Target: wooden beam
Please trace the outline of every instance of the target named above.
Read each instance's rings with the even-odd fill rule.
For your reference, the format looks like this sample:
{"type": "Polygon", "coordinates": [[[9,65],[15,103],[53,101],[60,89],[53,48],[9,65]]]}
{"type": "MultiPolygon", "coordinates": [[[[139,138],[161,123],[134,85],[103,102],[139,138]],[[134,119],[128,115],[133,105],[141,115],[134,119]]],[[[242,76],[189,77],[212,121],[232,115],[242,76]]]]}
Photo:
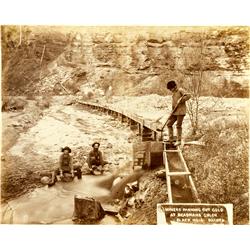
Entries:
{"type": "Polygon", "coordinates": [[[168,175],[171,176],[180,176],[187,175],[191,175],[191,173],[189,172],[169,172],[168,175]]]}
{"type": "Polygon", "coordinates": [[[202,146],[206,146],[204,142],[195,141],[191,141],[189,142],[185,142],[184,145],[193,145],[202,146]]]}
{"type": "Polygon", "coordinates": [[[142,133],[142,128],[140,123],[138,123],[137,127],[138,125],[138,133],[141,137],[142,133]]]}
{"type": "Polygon", "coordinates": [[[173,203],[173,200],[171,186],[171,179],[169,173],[170,173],[169,171],[169,167],[167,157],[167,153],[165,152],[163,152],[163,161],[165,166],[166,174],[167,185],[168,201],[169,203],[173,203]]]}
{"type": "Polygon", "coordinates": [[[176,152],[176,153],[180,151],[178,150],[163,150],[166,152],[176,152]]]}

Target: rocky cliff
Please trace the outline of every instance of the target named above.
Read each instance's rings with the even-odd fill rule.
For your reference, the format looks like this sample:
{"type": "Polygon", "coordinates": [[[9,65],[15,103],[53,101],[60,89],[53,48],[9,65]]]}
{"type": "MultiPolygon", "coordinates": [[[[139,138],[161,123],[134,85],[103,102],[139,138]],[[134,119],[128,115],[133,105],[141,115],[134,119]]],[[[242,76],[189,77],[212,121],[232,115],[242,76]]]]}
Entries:
{"type": "Polygon", "coordinates": [[[26,54],[32,62],[29,70],[23,54],[17,51],[11,58],[3,62],[4,69],[3,73],[5,85],[9,86],[8,90],[32,92],[41,94],[48,93],[54,94],[70,92],[76,94],[85,93],[94,89],[99,89],[98,94],[103,94],[108,89],[112,89],[113,94],[120,95],[126,94],[133,95],[139,95],[152,93],[165,94],[164,83],[171,79],[176,79],[180,85],[188,88],[196,81],[200,81],[202,85],[202,95],[236,95],[243,96],[247,95],[248,77],[249,29],[245,27],[223,28],[180,28],[172,29],[165,27],[112,27],[84,28],[78,27],[76,31],[58,32],[50,33],[51,41],[45,36],[34,38],[35,49],[29,46],[26,54]],[[46,46],[42,68],[39,64],[44,46],[46,46]],[[27,77],[32,79],[27,80],[30,84],[22,84],[27,77]],[[31,78],[28,72],[31,68],[31,78]]]}

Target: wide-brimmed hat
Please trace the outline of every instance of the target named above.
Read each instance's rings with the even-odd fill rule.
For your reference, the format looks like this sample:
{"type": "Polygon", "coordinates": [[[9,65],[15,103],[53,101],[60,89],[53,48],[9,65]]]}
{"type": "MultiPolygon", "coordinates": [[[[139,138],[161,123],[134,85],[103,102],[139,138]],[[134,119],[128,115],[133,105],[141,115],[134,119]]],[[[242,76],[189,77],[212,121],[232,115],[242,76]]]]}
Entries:
{"type": "Polygon", "coordinates": [[[176,82],[172,80],[171,82],[170,80],[167,84],[167,89],[169,89],[170,90],[175,88],[176,86],[176,82]]]}
{"type": "Polygon", "coordinates": [[[63,152],[66,150],[68,150],[70,154],[71,152],[71,148],[70,148],[67,146],[61,149],[62,153],[63,152]]]}
{"type": "Polygon", "coordinates": [[[92,145],[93,148],[95,144],[98,144],[98,148],[100,145],[100,143],[98,142],[94,142],[92,145]]]}

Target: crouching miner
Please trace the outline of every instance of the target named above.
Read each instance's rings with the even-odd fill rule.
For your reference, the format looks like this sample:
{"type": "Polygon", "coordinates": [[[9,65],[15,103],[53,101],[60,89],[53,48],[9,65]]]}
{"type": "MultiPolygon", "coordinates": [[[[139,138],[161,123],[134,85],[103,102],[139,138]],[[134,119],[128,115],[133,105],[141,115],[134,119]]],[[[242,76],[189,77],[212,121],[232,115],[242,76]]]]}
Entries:
{"type": "Polygon", "coordinates": [[[103,171],[104,164],[107,163],[103,161],[103,156],[101,151],[99,150],[100,144],[99,142],[95,142],[92,144],[92,148],[93,148],[89,153],[87,162],[88,164],[88,166],[92,174],[94,174],[94,171],[97,170],[102,173],[103,173],[104,169],[103,171]]]}
{"type": "Polygon", "coordinates": [[[80,178],[81,180],[82,176],[81,168],[79,167],[74,168],[72,162],[72,156],[70,155],[71,151],[71,149],[67,146],[61,149],[62,153],[60,156],[59,161],[59,167],[53,174],[52,178],[53,182],[56,182],[57,180],[56,176],[60,175],[60,177],[63,177],[65,173],[71,174],[72,178],[74,178],[74,176],[77,176],[79,180],[80,178]]]}

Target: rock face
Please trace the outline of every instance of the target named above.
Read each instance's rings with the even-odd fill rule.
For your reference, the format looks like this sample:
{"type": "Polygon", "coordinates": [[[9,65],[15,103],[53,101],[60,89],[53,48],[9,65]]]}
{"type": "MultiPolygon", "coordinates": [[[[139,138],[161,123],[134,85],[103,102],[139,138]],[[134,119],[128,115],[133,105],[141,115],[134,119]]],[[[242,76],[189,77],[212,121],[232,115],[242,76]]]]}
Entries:
{"type": "Polygon", "coordinates": [[[66,93],[67,89],[72,93],[80,93],[83,85],[95,90],[99,88],[105,91],[112,87],[113,94],[120,95],[125,93],[135,95],[154,93],[165,94],[164,83],[171,79],[175,79],[184,87],[189,87],[202,70],[202,81],[206,83],[202,94],[211,94],[211,86],[223,87],[227,84],[231,86],[232,81],[242,87],[248,85],[247,61],[248,45],[248,28],[241,28],[207,29],[195,31],[177,29],[170,33],[166,27],[155,29],[145,28],[139,29],[134,27],[128,28],[115,28],[91,28],[68,34],[66,39],[61,37],[61,43],[57,45],[57,50],[53,52],[52,47],[55,47],[55,40],[47,42],[47,68],[41,72],[40,80],[36,82],[36,92],[66,93]],[[49,48],[55,60],[48,59],[49,48]]]}

